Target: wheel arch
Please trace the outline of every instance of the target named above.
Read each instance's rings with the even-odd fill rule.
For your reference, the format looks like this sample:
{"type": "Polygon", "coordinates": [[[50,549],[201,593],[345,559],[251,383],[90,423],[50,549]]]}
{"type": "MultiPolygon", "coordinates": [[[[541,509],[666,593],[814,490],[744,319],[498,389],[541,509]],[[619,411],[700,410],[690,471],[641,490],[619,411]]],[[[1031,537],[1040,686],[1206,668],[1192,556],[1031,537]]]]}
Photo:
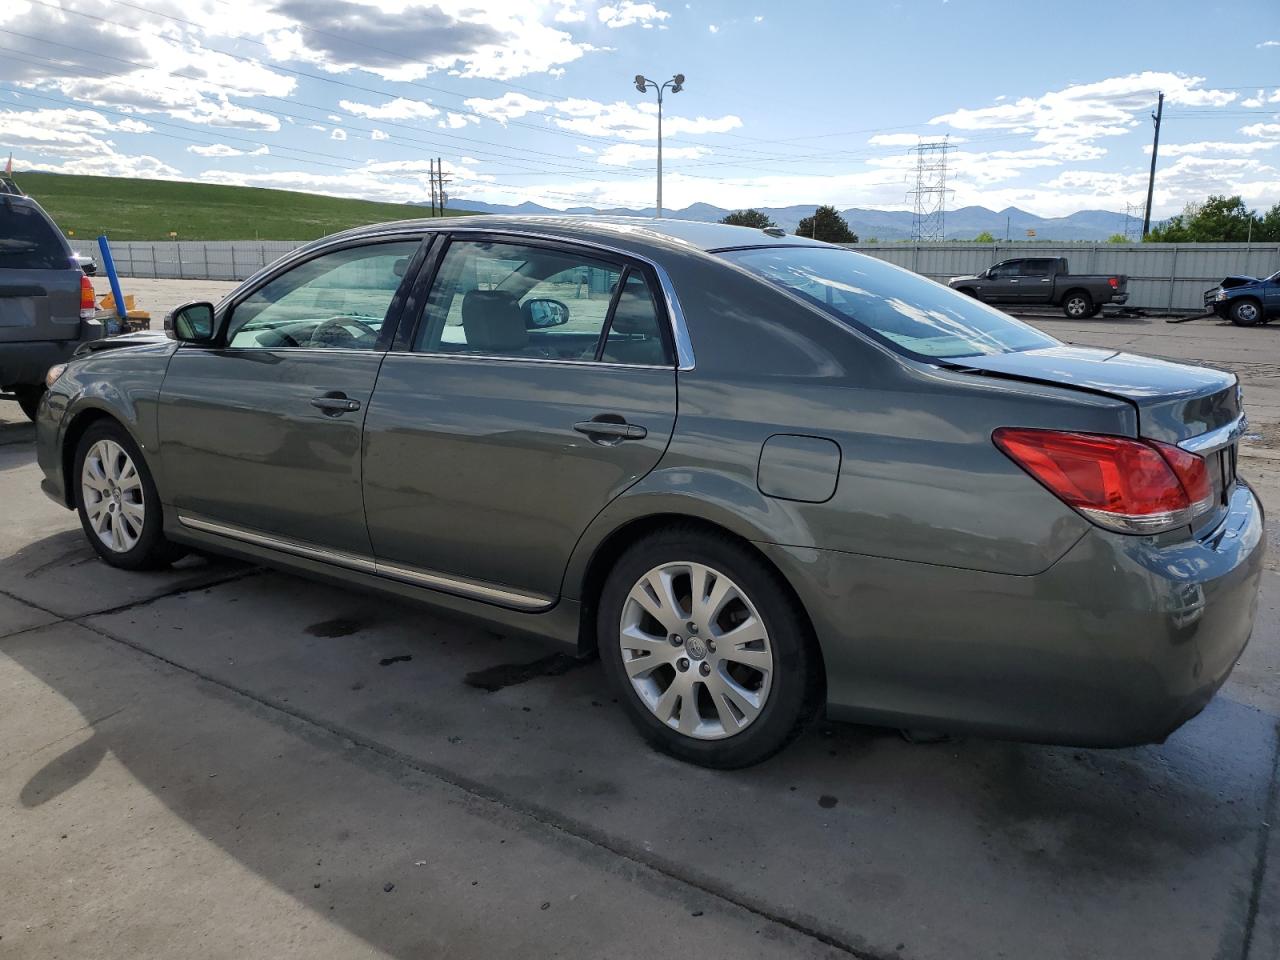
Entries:
{"type": "Polygon", "coordinates": [[[1063,293],[1058,302],[1060,306],[1066,303],[1074,294],[1079,294],[1085,297],[1090,304],[1094,303],[1094,298],[1087,288],[1079,286],[1069,287],[1064,293],[1063,293]]]}
{"type": "Polygon", "coordinates": [[[694,514],[669,511],[633,517],[619,524],[598,542],[585,562],[578,584],[580,607],[579,652],[583,655],[598,652],[598,639],[595,628],[599,599],[610,571],[618,559],[631,546],[652,533],[674,527],[686,528],[729,540],[748,552],[764,566],[790,595],[803,620],[802,626],[811,643],[817,668],[817,679],[825,698],[826,670],[820,642],[813,621],[798,592],[780,568],[750,539],[721,524],[694,514]]]}

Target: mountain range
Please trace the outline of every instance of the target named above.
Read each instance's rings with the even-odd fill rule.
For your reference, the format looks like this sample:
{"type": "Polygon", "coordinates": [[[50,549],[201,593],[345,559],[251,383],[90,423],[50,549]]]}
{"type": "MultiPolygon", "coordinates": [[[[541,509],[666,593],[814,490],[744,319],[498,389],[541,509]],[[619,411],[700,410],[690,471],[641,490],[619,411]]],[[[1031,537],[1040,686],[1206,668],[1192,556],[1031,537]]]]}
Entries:
{"type": "MultiPolygon", "coordinates": [[[[1127,224],[1135,238],[1142,221],[1119,213],[1101,210],[1082,210],[1065,217],[1044,218],[1012,206],[996,212],[980,206],[969,206],[945,212],[945,237],[950,240],[971,240],[986,230],[998,239],[1026,240],[1028,230],[1035,230],[1035,240],[1070,241],[1102,241],[1117,233],[1124,233],[1127,224]]],[[[853,207],[840,211],[860,240],[908,240],[912,233],[913,215],[911,211],[885,211],[853,207]]],[[[494,204],[461,198],[451,198],[449,206],[484,213],[503,213],[533,215],[590,214],[654,217],[655,207],[639,209],[580,207],[558,210],[529,202],[513,205],[494,204]]],[[[800,219],[813,214],[816,204],[757,208],[785,230],[794,231],[800,219]]],[[[683,209],[667,209],[663,213],[670,218],[710,222],[717,221],[731,211],[708,203],[695,203],[683,209]]]]}

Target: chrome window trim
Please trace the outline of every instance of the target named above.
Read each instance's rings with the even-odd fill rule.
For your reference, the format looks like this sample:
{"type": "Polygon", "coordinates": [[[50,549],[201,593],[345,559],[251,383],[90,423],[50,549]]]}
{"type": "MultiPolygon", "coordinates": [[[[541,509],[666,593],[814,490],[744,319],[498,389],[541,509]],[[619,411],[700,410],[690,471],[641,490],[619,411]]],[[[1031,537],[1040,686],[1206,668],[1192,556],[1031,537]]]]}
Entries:
{"type": "Polygon", "coordinates": [[[663,266],[648,256],[590,239],[573,236],[564,236],[496,227],[465,227],[441,226],[433,232],[446,232],[452,235],[461,234],[483,234],[511,237],[515,239],[525,238],[581,246],[640,261],[653,269],[661,288],[676,351],[676,369],[687,372],[695,368],[695,359],[691,340],[685,318],[671,278],[663,266]]]}
{"type": "Polygon", "coordinates": [[[1179,442],[1178,446],[1182,449],[1195,454],[1203,456],[1219,451],[1237,442],[1248,428],[1248,419],[1242,412],[1235,420],[1219,428],[1179,442]]]}
{"type": "Polygon", "coordinates": [[[519,355],[497,355],[441,352],[437,351],[401,351],[387,353],[387,360],[397,362],[401,359],[423,359],[459,361],[468,360],[476,360],[510,362],[525,362],[535,364],[554,365],[584,366],[593,368],[623,371],[630,370],[656,370],[670,372],[674,369],[671,365],[629,364],[605,361],[563,359],[565,358],[543,358],[519,355]]]}
{"type": "Polygon", "coordinates": [[[382,562],[370,557],[333,550],[304,542],[266,534],[243,527],[203,519],[179,512],[177,518],[181,525],[194,530],[248,543],[277,551],[459,596],[530,612],[545,610],[555,604],[552,598],[518,591],[484,582],[464,579],[405,565],[382,562]]]}

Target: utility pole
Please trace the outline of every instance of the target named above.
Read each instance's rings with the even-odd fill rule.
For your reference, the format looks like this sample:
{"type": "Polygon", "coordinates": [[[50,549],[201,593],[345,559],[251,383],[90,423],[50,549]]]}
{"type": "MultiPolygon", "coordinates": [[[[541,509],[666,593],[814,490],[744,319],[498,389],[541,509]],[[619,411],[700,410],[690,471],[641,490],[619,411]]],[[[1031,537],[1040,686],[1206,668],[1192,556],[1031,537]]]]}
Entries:
{"type": "Polygon", "coordinates": [[[436,177],[435,160],[429,158],[429,169],[430,203],[431,215],[434,219],[436,215],[436,177]]]}
{"type": "Polygon", "coordinates": [[[1149,233],[1150,227],[1153,193],[1163,106],[1164,94],[1160,92],[1158,98],[1158,104],[1156,113],[1152,114],[1154,125],[1154,134],[1147,197],[1141,238],[1145,239],[1149,233]]]}
{"type": "Polygon", "coordinates": [[[443,171],[443,159],[438,157],[436,161],[436,174],[438,189],[437,193],[439,209],[439,215],[443,217],[445,214],[445,210],[447,197],[445,189],[446,184],[451,181],[451,178],[445,178],[443,171]]]}

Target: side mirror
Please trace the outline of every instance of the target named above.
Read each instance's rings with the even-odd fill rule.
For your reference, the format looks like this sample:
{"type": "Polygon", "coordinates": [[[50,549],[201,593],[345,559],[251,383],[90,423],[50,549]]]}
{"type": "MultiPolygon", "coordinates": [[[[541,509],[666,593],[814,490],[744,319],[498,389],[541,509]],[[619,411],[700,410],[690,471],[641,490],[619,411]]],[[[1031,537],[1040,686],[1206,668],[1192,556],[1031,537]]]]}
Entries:
{"type": "Polygon", "coordinates": [[[214,309],[212,303],[203,301],[192,301],[174,308],[164,318],[164,329],[167,337],[181,342],[198,343],[206,343],[212,341],[215,332],[214,309]]]}
{"type": "Polygon", "coordinates": [[[568,324],[570,317],[569,306],[558,300],[547,298],[533,298],[520,305],[526,330],[543,329],[568,324]]]}

